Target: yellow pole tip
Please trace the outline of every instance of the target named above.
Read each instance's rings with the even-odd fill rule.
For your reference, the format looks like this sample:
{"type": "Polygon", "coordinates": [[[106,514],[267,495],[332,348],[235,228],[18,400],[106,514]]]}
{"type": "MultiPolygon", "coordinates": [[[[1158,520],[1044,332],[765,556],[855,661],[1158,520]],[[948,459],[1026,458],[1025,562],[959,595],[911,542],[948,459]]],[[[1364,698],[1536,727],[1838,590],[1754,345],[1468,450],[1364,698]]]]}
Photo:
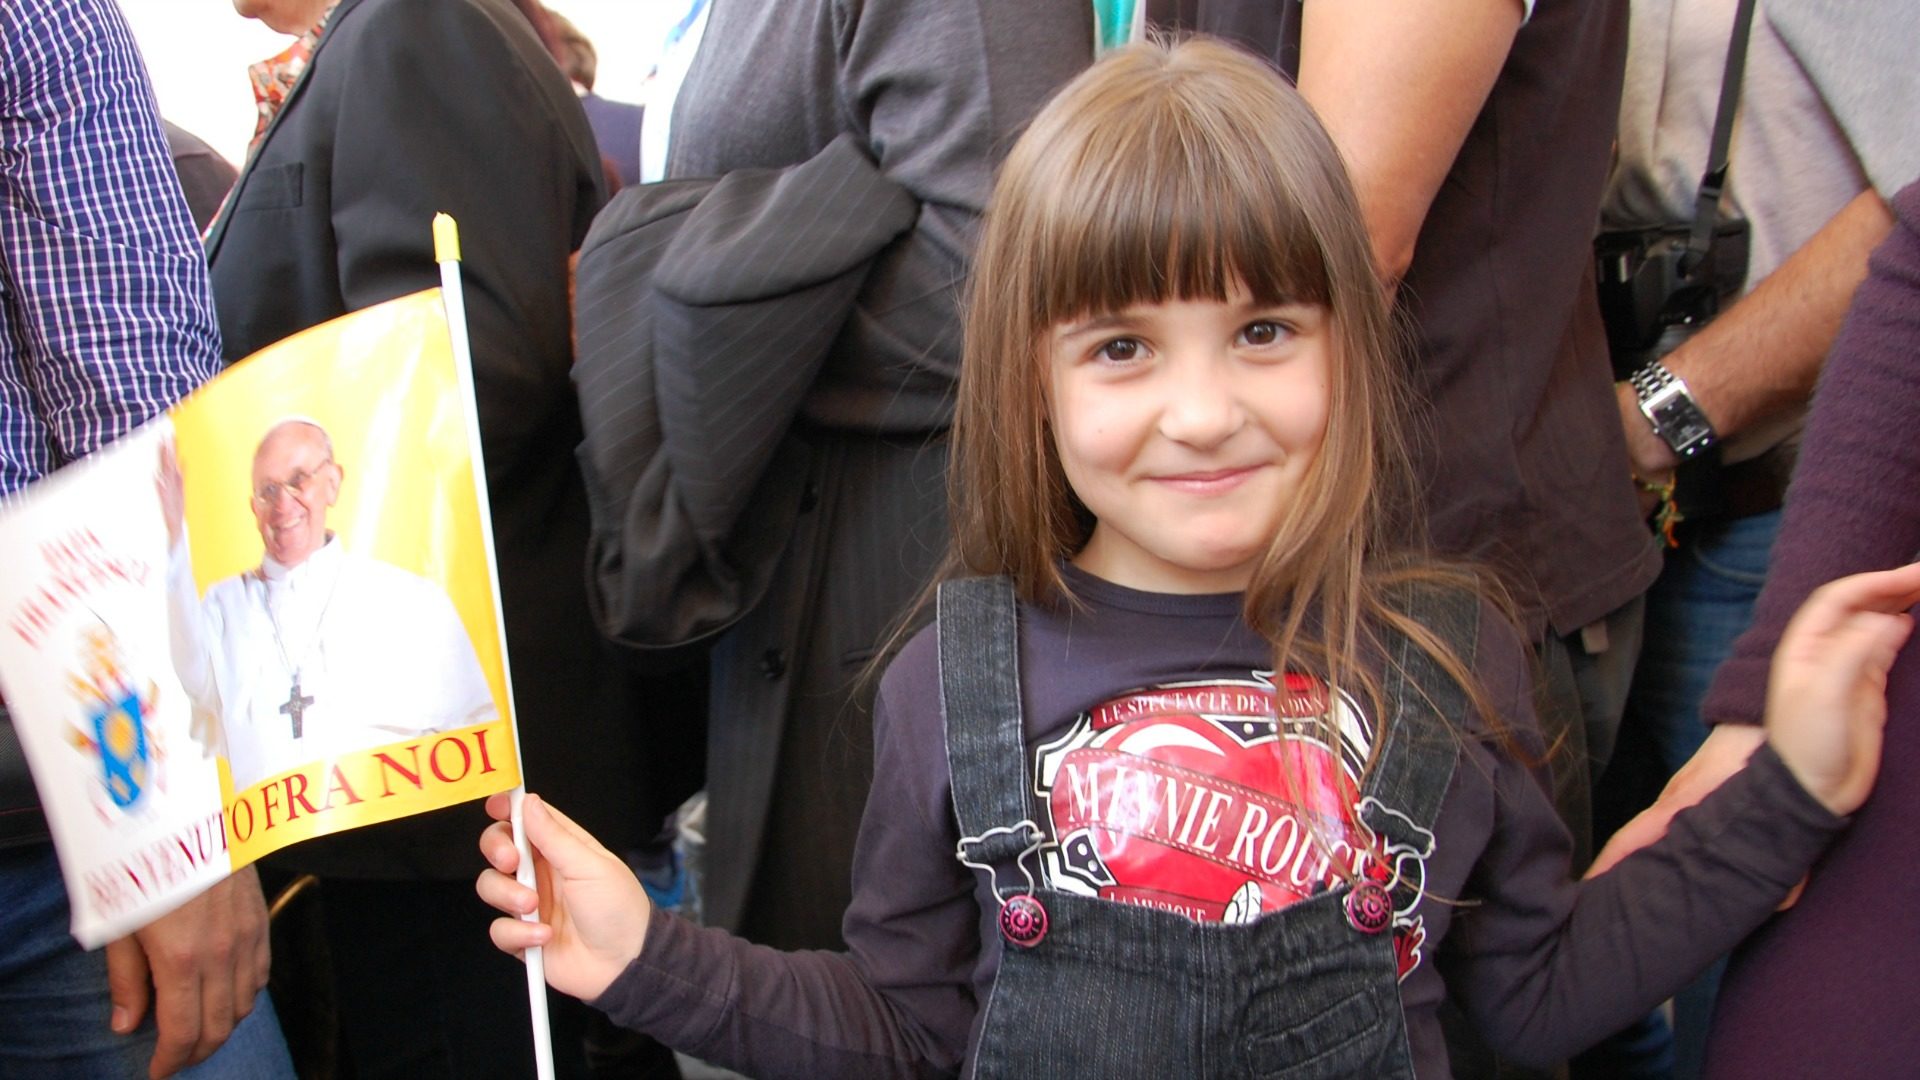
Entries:
{"type": "Polygon", "coordinates": [[[443,212],[436,214],[433,220],[433,231],[436,262],[459,261],[461,257],[457,225],[450,215],[443,212]]]}

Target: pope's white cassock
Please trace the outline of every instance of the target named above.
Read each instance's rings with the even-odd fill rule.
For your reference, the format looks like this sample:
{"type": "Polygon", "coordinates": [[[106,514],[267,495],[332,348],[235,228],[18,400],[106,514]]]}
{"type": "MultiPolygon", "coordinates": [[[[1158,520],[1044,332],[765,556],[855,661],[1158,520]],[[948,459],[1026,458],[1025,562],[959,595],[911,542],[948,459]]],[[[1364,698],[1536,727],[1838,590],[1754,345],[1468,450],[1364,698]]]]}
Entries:
{"type": "Polygon", "coordinates": [[[208,717],[219,720],[236,789],[308,762],[493,719],[497,710],[471,642],[450,599],[438,584],[390,565],[347,552],[336,537],[291,569],[264,555],[261,567],[213,584],[202,601],[197,595],[184,535],[169,561],[169,613],[174,664],[202,725],[208,717]]]}

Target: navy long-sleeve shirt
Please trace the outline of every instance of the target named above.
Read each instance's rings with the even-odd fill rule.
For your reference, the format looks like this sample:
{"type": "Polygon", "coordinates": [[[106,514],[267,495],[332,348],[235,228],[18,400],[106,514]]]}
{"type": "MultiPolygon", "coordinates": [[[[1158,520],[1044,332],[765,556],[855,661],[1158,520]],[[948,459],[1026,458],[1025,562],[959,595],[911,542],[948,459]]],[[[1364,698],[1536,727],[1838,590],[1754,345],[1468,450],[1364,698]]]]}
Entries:
{"type": "MultiPolygon", "coordinates": [[[[1701,807],[1681,816],[1667,839],[1590,882],[1570,880],[1570,840],[1554,813],[1542,771],[1472,730],[1435,823],[1424,898],[1413,908],[1425,937],[1400,987],[1416,1069],[1423,1078],[1450,1075],[1436,1007],[1451,995],[1499,1049],[1523,1060],[1552,1061],[1597,1040],[1667,996],[1769,914],[1841,824],[1801,789],[1771,751],[1701,807]]],[[[934,634],[911,641],[882,682],[876,713],[876,778],[860,838],[845,933],[849,953],[780,953],[657,913],[641,955],[595,1005],[677,1047],[761,1077],[942,1076],[961,1067],[978,1038],[978,1008],[991,986],[1002,948],[984,876],[955,861],[958,833],[948,780],[934,634]]],[[[1176,746],[1218,746],[1220,790],[1261,790],[1271,777],[1219,731],[1260,714],[1243,699],[1268,686],[1269,647],[1243,623],[1239,595],[1173,596],[1136,592],[1069,570],[1069,581],[1085,607],[1021,608],[1020,667],[1028,759],[1007,765],[1028,772],[1047,807],[1049,838],[1103,816],[1146,809],[1132,821],[1167,821],[1160,805],[1115,809],[1114,794],[1087,800],[1088,772],[1066,779],[1077,749],[1082,770],[1119,747],[1150,771],[1176,746]],[[1164,730],[1131,729],[1126,747],[1089,733],[1137,718],[1164,730]]],[[[1181,908],[1202,919],[1226,919],[1236,886],[1260,885],[1264,911],[1313,886],[1311,860],[1280,867],[1238,806],[1256,796],[1178,819],[1202,823],[1149,854],[1102,838],[1108,896],[1181,908]]],[[[1488,613],[1474,667],[1518,743],[1536,749],[1527,653],[1519,635],[1488,613]]],[[[1043,849],[1040,870],[1047,888],[1087,890],[1089,879],[1043,849]]],[[[1348,694],[1358,743],[1371,740],[1374,723],[1348,694]]]]}

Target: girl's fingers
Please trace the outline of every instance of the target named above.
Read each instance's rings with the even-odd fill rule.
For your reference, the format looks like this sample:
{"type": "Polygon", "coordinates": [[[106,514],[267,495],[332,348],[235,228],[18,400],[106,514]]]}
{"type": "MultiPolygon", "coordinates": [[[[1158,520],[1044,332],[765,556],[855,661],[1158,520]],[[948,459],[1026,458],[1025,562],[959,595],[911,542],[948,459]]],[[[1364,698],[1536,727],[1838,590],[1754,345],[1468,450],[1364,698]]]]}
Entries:
{"type": "Polygon", "coordinates": [[[1912,633],[1913,621],[1906,611],[1920,600],[1920,562],[1885,571],[1852,575],[1828,583],[1813,592],[1789,622],[1776,653],[1776,671],[1784,664],[1831,677],[1853,678],[1884,675],[1912,633]]]}
{"type": "Polygon", "coordinates": [[[1801,785],[1837,815],[1848,815],[1858,808],[1872,788],[1880,763],[1880,730],[1887,720],[1885,693],[1889,672],[1914,628],[1908,611],[1920,597],[1920,563],[1885,571],[1859,574],[1832,581],[1814,591],[1787,625],[1775,654],[1768,688],[1766,725],[1770,742],[1801,785]]]}
{"type": "Polygon", "coordinates": [[[1920,603],[1920,561],[1884,571],[1857,575],[1843,581],[1843,596],[1858,598],[1853,601],[1858,606],[1891,614],[1905,612],[1920,603]]]}
{"type": "Polygon", "coordinates": [[[528,948],[543,947],[549,943],[552,935],[551,928],[545,924],[527,922],[509,917],[495,919],[490,925],[489,931],[491,939],[498,949],[518,956],[528,948]]]}
{"type": "MultiPolygon", "coordinates": [[[[581,827],[534,795],[527,795],[523,803],[522,813],[528,839],[532,846],[553,870],[566,877],[591,876],[600,861],[614,858],[603,846],[581,827]]],[[[489,865],[503,874],[514,875],[520,866],[510,823],[505,818],[506,802],[503,794],[488,798],[487,810],[499,819],[482,832],[480,848],[489,865]]]]}
{"type": "Polygon", "coordinates": [[[521,885],[510,875],[497,871],[484,871],[476,881],[476,892],[482,901],[499,911],[515,916],[532,912],[537,909],[538,898],[534,891],[521,885]]]}
{"type": "Polygon", "coordinates": [[[489,865],[504,874],[511,875],[518,871],[519,861],[518,849],[514,845],[510,824],[499,821],[483,830],[479,846],[489,865]]]}
{"type": "Polygon", "coordinates": [[[1890,570],[1850,575],[1828,583],[1815,590],[1796,617],[1811,632],[1824,632],[1838,626],[1856,613],[1877,612],[1893,615],[1904,613],[1920,601],[1920,563],[1912,563],[1890,570]]]}
{"type": "Polygon", "coordinates": [[[1862,613],[1854,617],[1849,628],[1853,640],[1852,655],[1842,661],[1858,667],[1859,675],[1879,692],[1884,693],[1885,681],[1902,647],[1912,631],[1912,620],[1904,615],[1888,615],[1876,613],[1862,613]]]}
{"type": "Polygon", "coordinates": [[[593,876],[600,868],[598,864],[613,857],[603,846],[581,827],[537,797],[530,795],[523,802],[523,818],[529,841],[554,872],[564,877],[573,878],[593,876]]]}
{"type": "Polygon", "coordinates": [[[537,816],[541,822],[540,827],[543,835],[550,837],[562,835],[578,845],[599,849],[599,843],[587,831],[558,809],[552,806],[536,795],[529,795],[523,807],[523,811],[530,821],[537,816]]]}
{"type": "Polygon", "coordinates": [[[1819,659],[1820,664],[1830,675],[1843,677],[1858,687],[1884,693],[1885,680],[1912,630],[1912,620],[1904,614],[1893,615],[1872,611],[1853,610],[1845,619],[1826,634],[1827,648],[1819,659]]]}
{"type": "Polygon", "coordinates": [[[505,822],[510,820],[510,801],[508,792],[500,792],[488,797],[485,801],[485,809],[488,815],[497,821],[505,822]]]}
{"type": "Polygon", "coordinates": [[[1899,652],[1914,631],[1914,621],[1910,615],[1903,613],[1895,615],[1875,615],[1871,629],[1878,647],[1875,662],[1883,670],[1890,670],[1899,652]]]}

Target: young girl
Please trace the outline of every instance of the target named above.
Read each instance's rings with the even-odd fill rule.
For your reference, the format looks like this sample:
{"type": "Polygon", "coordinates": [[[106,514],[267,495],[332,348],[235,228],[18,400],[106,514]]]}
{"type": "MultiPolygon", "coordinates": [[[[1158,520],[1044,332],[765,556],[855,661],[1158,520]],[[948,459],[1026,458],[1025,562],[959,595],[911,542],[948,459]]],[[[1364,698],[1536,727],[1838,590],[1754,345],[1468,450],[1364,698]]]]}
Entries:
{"type": "MultiPolygon", "coordinates": [[[[1877,763],[1876,683],[1907,633],[1920,576],[1913,568],[1849,581],[1812,605],[1777,666],[1769,748],[1651,849],[1592,882],[1568,881],[1568,841],[1543,791],[1524,644],[1462,581],[1394,554],[1382,510],[1398,499],[1397,384],[1386,316],[1356,204],[1332,145],[1304,105],[1268,68],[1223,45],[1138,46],[1099,63],[1046,108],[1014,149],[997,184],[977,262],[955,439],[957,561],[975,577],[942,586],[935,625],[908,642],[879,688],[875,782],[859,841],[846,954],[773,952],[652,910],[626,867],[558,813],[529,796],[524,823],[538,854],[538,922],[497,919],[492,938],[508,952],[543,945],[551,984],[680,1049],[758,1076],[1442,1077],[1449,1071],[1435,1010],[1451,994],[1500,1051],[1539,1062],[1560,1058],[1645,1011],[1768,916],[1863,797],[1877,763]]],[[[485,834],[481,897],[510,916],[536,911],[504,823],[485,834]]]]}

